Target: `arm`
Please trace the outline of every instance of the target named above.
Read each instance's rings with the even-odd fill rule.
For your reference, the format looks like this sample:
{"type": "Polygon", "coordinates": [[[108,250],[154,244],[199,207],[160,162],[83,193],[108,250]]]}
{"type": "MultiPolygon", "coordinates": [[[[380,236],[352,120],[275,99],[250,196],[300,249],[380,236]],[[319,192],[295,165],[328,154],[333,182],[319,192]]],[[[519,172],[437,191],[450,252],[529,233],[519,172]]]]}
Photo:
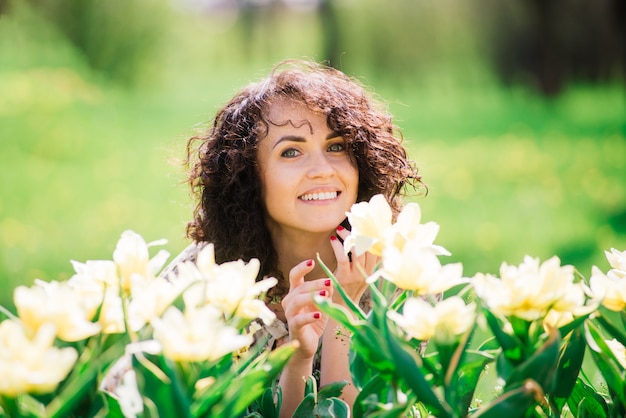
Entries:
{"type": "Polygon", "coordinates": [[[327,327],[328,317],[320,313],[314,304],[313,295],[317,294],[329,296],[333,293],[328,279],[321,279],[304,282],[304,276],[315,268],[313,260],[307,260],[293,267],[289,274],[290,286],[289,292],[281,302],[286,316],[291,340],[297,340],[301,344],[283,370],[279,381],[283,394],[283,403],[280,413],[280,417],[291,417],[293,413],[304,397],[305,383],[304,378],[312,374],[314,357],[319,345],[320,339],[327,327]]]}

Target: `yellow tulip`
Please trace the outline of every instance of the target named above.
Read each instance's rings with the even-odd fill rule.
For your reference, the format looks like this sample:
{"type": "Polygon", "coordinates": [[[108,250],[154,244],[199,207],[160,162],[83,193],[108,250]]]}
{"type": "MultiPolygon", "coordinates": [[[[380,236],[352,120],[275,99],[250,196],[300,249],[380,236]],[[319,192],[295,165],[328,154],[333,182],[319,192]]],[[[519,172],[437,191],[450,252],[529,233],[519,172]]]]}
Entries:
{"type": "Polygon", "coordinates": [[[391,227],[392,221],[392,211],[386,199],[383,195],[379,194],[372,197],[369,202],[362,202],[352,205],[350,212],[346,213],[351,226],[351,233],[344,242],[345,252],[354,251],[357,256],[369,251],[372,254],[380,256],[384,247],[383,243],[385,232],[391,227]]]}
{"type": "Polygon", "coordinates": [[[596,266],[592,266],[592,275],[590,279],[590,284],[591,290],[596,297],[602,299],[602,304],[608,309],[618,312],[626,309],[626,251],[620,252],[615,249],[611,249],[611,252],[605,252],[607,258],[610,264],[613,268],[605,274],[596,266]]]}
{"type": "Polygon", "coordinates": [[[457,341],[459,337],[470,329],[475,321],[475,304],[466,305],[462,298],[455,295],[440,302],[433,306],[421,298],[409,298],[405,303],[402,314],[392,311],[388,312],[388,317],[395,322],[411,337],[422,341],[432,339],[439,345],[450,345],[457,341]]]}
{"type": "Polygon", "coordinates": [[[55,339],[55,327],[51,324],[42,324],[31,339],[27,336],[26,331],[17,320],[5,320],[0,325],[0,377],[0,394],[11,397],[24,393],[32,393],[41,394],[53,392],[58,385],[67,375],[73,366],[78,356],[75,348],[57,348],[52,345],[55,339]]]}
{"type": "Polygon", "coordinates": [[[395,284],[399,288],[406,290],[412,290],[421,295],[440,293],[456,285],[466,282],[462,277],[462,267],[461,263],[450,264],[442,266],[435,252],[430,248],[424,247],[420,241],[412,240],[405,243],[401,251],[396,247],[387,247],[383,253],[382,267],[370,280],[380,276],[395,284]]]}
{"type": "Polygon", "coordinates": [[[32,287],[20,286],[15,289],[14,300],[18,314],[25,327],[35,332],[46,323],[54,324],[58,337],[63,340],[72,342],[82,340],[98,333],[101,328],[99,324],[91,322],[92,310],[90,306],[85,306],[80,294],[76,292],[65,282],[49,282],[38,281],[32,287]]]}
{"type": "Polygon", "coordinates": [[[252,343],[253,339],[251,335],[240,335],[236,329],[225,324],[222,318],[222,313],[218,310],[209,305],[199,308],[186,309],[184,313],[174,307],[168,308],[162,318],[156,318],[151,321],[154,328],[154,338],[160,342],[165,356],[175,361],[184,361],[189,362],[209,360],[216,360],[227,354],[248,346],[252,343]]]}
{"type": "Polygon", "coordinates": [[[574,269],[571,265],[560,266],[560,260],[555,256],[541,264],[538,259],[526,256],[521,264],[517,267],[503,263],[500,269],[500,279],[488,274],[478,273],[473,279],[473,284],[477,294],[486,304],[492,312],[507,316],[514,316],[529,321],[542,319],[552,310],[557,311],[551,315],[561,315],[568,312],[574,316],[581,315],[589,311],[590,307],[585,305],[585,294],[582,284],[573,282],[574,278],[574,269]]]}

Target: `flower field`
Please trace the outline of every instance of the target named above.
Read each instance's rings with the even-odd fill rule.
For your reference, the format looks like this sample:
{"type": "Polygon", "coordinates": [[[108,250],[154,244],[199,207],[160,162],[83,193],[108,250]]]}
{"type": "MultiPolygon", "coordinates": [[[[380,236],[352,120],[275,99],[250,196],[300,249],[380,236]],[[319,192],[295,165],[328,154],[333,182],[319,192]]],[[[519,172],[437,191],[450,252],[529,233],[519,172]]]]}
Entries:
{"type": "MultiPolygon", "coordinates": [[[[420,205],[409,203],[392,223],[390,209],[381,195],[355,205],[348,214],[352,229],[344,247],[359,254],[368,251],[381,256],[380,267],[367,279],[373,304],[368,313],[346,298],[347,309],[320,297],[315,302],[341,326],[338,332],[351,336],[351,375],[359,393],[352,410],[338,398],[343,382],[318,389],[308,376],[305,398],[294,416],[375,417],[621,417],[626,411],[626,251],[607,250],[608,269],[594,266],[588,278],[577,275],[574,268],[553,257],[544,261],[527,256],[519,266],[502,263],[498,275],[478,273],[465,278],[461,263],[444,263],[450,253],[435,242],[440,226],[433,221],[423,223],[420,205]],[[487,369],[494,368],[498,379],[488,378],[487,369]]],[[[276,284],[274,277],[255,282],[259,260],[215,264],[212,244],[202,248],[195,263],[185,262],[172,272],[159,275],[169,255],[164,249],[150,257],[150,248],[165,242],[147,243],[137,232],[123,232],[110,260],[73,261],[75,273],[66,281],[36,282],[31,286],[18,286],[14,292],[15,314],[3,307],[0,325],[0,405],[6,417],[42,417],[95,416],[278,417],[282,399],[276,379],[297,345],[294,341],[270,352],[259,342],[253,344],[253,332],[276,319],[263,301],[264,293],[276,284]]],[[[342,295],[342,289],[330,271],[326,270],[342,295]]]]}

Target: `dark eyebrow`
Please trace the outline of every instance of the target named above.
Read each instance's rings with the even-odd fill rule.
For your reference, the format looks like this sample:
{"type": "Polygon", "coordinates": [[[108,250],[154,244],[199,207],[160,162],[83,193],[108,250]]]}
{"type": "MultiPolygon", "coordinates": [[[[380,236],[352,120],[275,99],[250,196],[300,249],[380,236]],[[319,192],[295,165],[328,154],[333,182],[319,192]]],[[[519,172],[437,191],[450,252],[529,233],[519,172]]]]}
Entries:
{"type": "Polygon", "coordinates": [[[282,142],[288,141],[301,143],[306,142],[305,138],[301,136],[291,135],[284,135],[271,147],[274,148],[282,142]]]}
{"type": "MultiPolygon", "coordinates": [[[[282,142],[288,141],[302,143],[306,142],[306,138],[302,137],[303,136],[291,135],[285,135],[278,139],[274,145],[273,144],[272,149],[279,145],[282,142]]],[[[340,137],[342,136],[335,132],[330,132],[325,138],[327,141],[333,139],[340,137]]]]}

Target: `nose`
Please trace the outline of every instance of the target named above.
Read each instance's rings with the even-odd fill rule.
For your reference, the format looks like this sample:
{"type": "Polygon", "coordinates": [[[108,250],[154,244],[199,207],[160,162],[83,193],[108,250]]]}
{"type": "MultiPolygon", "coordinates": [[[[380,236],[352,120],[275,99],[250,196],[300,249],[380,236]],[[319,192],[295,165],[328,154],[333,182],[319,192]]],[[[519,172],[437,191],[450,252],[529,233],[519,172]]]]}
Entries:
{"type": "Polygon", "coordinates": [[[307,173],[310,178],[326,178],[332,176],[335,172],[335,168],[330,160],[326,154],[322,152],[320,152],[312,155],[310,159],[308,168],[307,173]]]}

